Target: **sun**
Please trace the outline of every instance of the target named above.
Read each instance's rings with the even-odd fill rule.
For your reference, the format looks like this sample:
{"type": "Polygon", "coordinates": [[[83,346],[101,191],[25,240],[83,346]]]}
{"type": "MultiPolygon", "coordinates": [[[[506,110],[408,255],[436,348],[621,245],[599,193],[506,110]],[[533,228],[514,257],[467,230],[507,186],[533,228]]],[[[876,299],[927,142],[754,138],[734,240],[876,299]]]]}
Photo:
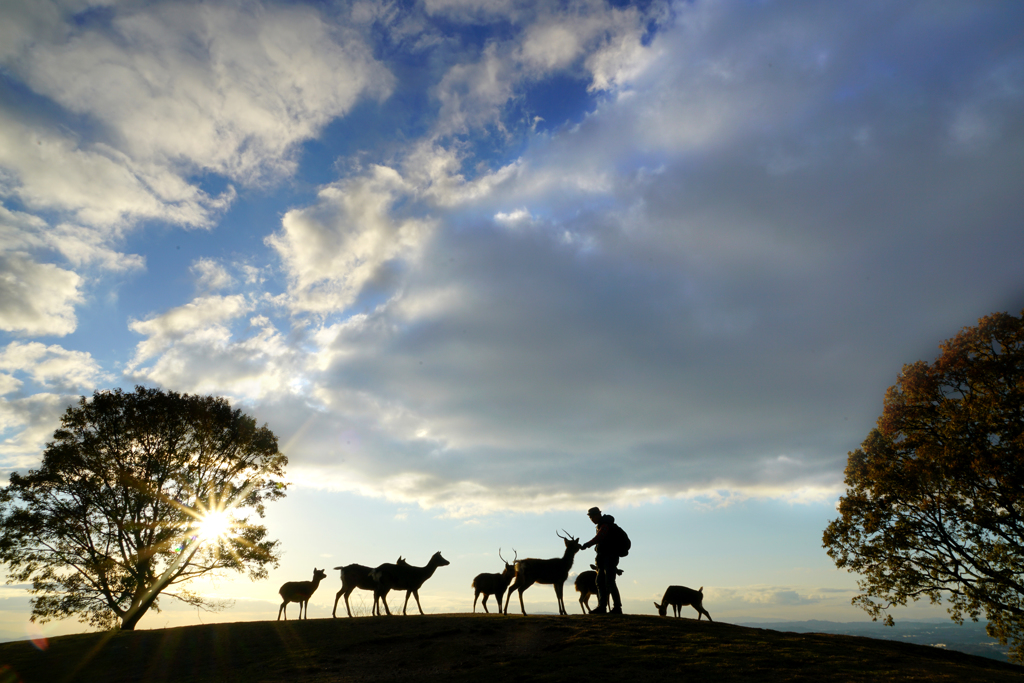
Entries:
{"type": "Polygon", "coordinates": [[[205,541],[216,541],[232,535],[236,526],[236,522],[228,511],[224,510],[211,510],[202,516],[199,520],[197,529],[199,538],[205,541]]]}

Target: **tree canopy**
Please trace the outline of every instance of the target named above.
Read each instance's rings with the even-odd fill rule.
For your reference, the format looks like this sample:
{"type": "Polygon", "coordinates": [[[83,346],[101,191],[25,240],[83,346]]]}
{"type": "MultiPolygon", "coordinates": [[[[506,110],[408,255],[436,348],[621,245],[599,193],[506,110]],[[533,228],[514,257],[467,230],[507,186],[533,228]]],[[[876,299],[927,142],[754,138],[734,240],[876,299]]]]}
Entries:
{"type": "Polygon", "coordinates": [[[931,364],[920,361],[904,367],[895,386],[888,389],[877,425],[858,450],[849,453],[845,477],[848,492],[839,500],[839,518],[828,524],[822,543],[837,566],[863,575],[858,584],[862,593],[852,600],[876,618],[885,614],[887,623],[893,623],[888,608],[927,596],[935,604],[945,598],[953,621],[986,617],[988,633],[1011,647],[1011,658],[1024,662],[1024,311],[1021,318],[1000,312],[986,317],[939,346],[942,354],[931,364]]]}
{"type": "Polygon", "coordinates": [[[266,528],[251,521],[252,516],[264,517],[265,503],[285,496],[284,469],[288,459],[279,452],[276,435],[222,398],[174,393],[139,386],[130,394],[119,389],[97,392],[68,408],[46,449],[39,469],[10,476],[10,484],[0,490],[0,561],[8,567],[8,583],[31,583],[32,621],[73,617],[97,627],[131,629],[150,608],[157,609],[161,593],[195,606],[216,609],[222,605],[175,584],[223,570],[246,572],[254,580],[267,577],[267,565],[278,565],[278,541],[268,539],[266,528]]]}

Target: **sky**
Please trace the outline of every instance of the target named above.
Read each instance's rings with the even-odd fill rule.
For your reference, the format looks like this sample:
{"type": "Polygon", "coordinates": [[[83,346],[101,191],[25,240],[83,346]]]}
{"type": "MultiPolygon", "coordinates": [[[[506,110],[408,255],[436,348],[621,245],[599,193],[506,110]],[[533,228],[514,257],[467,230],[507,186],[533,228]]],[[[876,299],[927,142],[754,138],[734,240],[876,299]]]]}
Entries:
{"type": "MultiPolygon", "coordinates": [[[[836,569],[821,547],[821,533],[836,513],[846,458],[869,433],[903,364],[935,358],[940,343],[991,312],[1024,310],[1024,5],[1015,1],[860,2],[423,0],[334,2],[5,0],[0,8],[0,471],[34,469],[66,406],[97,390],[140,385],[223,397],[274,430],[288,459],[289,497],[268,507],[266,525],[281,544],[282,564],[260,583],[235,574],[202,584],[202,590],[233,605],[218,614],[179,608],[169,599],[139,627],[275,618],[280,584],[330,570],[311,604],[312,617],[328,617],[340,582],[334,566],[407,560],[421,566],[439,549],[449,561],[420,591],[426,612],[469,612],[474,575],[503,568],[497,554],[554,558],[564,549],[556,529],[590,539],[589,507],[611,513],[634,540],[620,582],[626,612],[649,614],[669,583],[704,588],[704,606],[718,620],[867,620],[851,603],[857,577],[836,569]]],[[[0,588],[0,637],[33,635],[24,585],[0,588]]],[[[550,586],[526,591],[527,611],[556,610],[550,586]]],[[[894,613],[897,618],[943,617],[944,608],[919,604],[894,613]]],[[[70,622],[41,626],[44,635],[86,630],[70,622]]],[[[577,556],[574,573],[594,560],[590,549],[577,556]]]]}

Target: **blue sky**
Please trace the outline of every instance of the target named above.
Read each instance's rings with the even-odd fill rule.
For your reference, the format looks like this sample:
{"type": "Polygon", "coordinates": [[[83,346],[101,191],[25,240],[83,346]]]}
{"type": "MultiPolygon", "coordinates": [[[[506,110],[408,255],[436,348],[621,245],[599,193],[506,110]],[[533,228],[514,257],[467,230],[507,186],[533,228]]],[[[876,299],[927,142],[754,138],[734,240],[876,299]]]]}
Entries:
{"type": "MultiPolygon", "coordinates": [[[[855,578],[836,570],[821,548],[821,532],[835,513],[846,456],[868,434],[903,363],[935,357],[939,343],[990,312],[1023,309],[1024,9],[1017,2],[563,2],[432,0],[421,2],[153,2],[8,0],[0,10],[0,458],[4,471],[33,468],[67,404],[98,389],[139,384],[224,396],[273,428],[289,458],[290,497],[269,509],[267,523],[282,542],[284,561],[265,583],[223,578],[203,588],[236,604],[217,616],[168,608],[140,626],[274,617],[277,586],[320,567],[407,559],[421,565],[438,549],[451,561],[423,590],[427,611],[468,611],[473,575],[499,569],[498,547],[537,557],[560,554],[556,528],[590,538],[585,510],[595,504],[615,515],[635,540],[622,583],[627,611],[647,613],[669,583],[705,587],[707,610],[720,619],[857,619],[855,578]]],[[[0,602],[0,630],[17,638],[29,613],[23,590],[8,585],[0,602]]],[[[313,616],[326,615],[339,584],[333,571],[313,601],[313,616]]],[[[555,609],[550,588],[532,588],[526,601],[536,612],[555,609]]],[[[918,606],[896,616],[942,616],[941,608],[918,606]]]]}

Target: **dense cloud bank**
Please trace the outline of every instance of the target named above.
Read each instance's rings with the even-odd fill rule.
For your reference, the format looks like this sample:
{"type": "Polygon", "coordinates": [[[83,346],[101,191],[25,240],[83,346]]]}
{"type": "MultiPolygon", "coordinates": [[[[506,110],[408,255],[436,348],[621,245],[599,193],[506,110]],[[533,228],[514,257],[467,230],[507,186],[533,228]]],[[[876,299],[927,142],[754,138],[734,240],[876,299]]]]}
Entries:
{"type": "Polygon", "coordinates": [[[295,482],[419,503],[458,514],[585,505],[597,495],[624,504],[675,496],[828,499],[839,491],[846,454],[867,434],[902,363],[934,356],[939,342],[989,312],[1024,307],[1020,178],[1024,176],[1024,48],[1014,34],[1024,12],[1013,3],[642,3],[628,6],[502,2],[349,3],[337,8],[267,3],[88,3],[5,3],[0,32],[0,392],[0,454],[9,468],[31,466],[66,401],[96,388],[137,383],[229,396],[280,434],[295,482]]]}

